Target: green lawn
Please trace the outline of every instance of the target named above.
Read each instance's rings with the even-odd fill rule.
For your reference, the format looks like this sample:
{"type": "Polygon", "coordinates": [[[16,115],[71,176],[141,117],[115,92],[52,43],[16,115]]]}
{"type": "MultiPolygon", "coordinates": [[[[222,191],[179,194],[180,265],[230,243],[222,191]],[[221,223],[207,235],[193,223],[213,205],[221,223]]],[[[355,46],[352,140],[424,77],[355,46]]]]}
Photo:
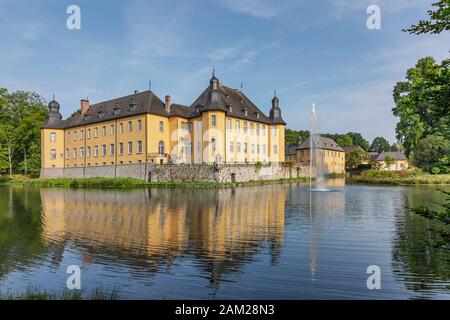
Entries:
{"type": "Polygon", "coordinates": [[[28,179],[21,177],[17,178],[13,177],[12,179],[4,179],[2,184],[31,186],[48,187],[86,188],[128,188],[151,187],[219,187],[228,186],[251,185],[256,185],[293,182],[304,182],[309,181],[309,178],[301,177],[303,178],[271,180],[263,180],[243,182],[226,182],[222,183],[214,182],[197,182],[193,181],[171,182],[146,182],[138,179],[130,178],[96,178],[74,179],[28,179]]]}

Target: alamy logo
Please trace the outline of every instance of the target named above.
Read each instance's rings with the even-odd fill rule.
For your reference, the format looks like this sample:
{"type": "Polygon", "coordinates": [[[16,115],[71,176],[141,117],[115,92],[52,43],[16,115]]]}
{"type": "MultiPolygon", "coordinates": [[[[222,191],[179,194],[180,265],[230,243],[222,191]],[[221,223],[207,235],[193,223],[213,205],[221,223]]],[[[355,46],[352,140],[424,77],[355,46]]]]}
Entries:
{"type": "Polygon", "coordinates": [[[367,28],[370,30],[377,30],[381,29],[381,10],[379,6],[377,5],[370,5],[367,9],[367,14],[371,15],[367,18],[367,28]]]}
{"type": "Polygon", "coordinates": [[[80,30],[81,28],[81,10],[79,6],[75,5],[70,5],[69,7],[68,5],[66,12],[69,16],[67,19],[66,24],[68,29],[71,30],[80,30]]]}
{"type": "Polygon", "coordinates": [[[80,290],[81,288],[81,271],[79,266],[75,265],[71,265],[67,268],[66,273],[71,275],[67,278],[66,284],[68,289],[71,290],[80,290]]]}
{"type": "Polygon", "coordinates": [[[379,266],[375,265],[370,265],[372,266],[368,266],[366,272],[368,274],[372,274],[368,277],[367,282],[367,288],[370,290],[377,289],[377,290],[381,289],[381,270],[379,266]]]}

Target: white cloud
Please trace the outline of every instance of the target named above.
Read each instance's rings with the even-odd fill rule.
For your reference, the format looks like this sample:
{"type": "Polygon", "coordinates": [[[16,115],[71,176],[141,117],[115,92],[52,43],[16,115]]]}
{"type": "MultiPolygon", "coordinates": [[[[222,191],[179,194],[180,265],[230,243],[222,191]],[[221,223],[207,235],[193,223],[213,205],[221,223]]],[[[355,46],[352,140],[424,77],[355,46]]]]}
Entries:
{"type": "Polygon", "coordinates": [[[276,0],[278,1],[270,0],[216,0],[223,6],[231,10],[236,12],[250,15],[255,17],[262,18],[271,18],[276,16],[280,14],[288,9],[293,7],[300,3],[300,0],[276,0]]]}
{"type": "Polygon", "coordinates": [[[228,47],[224,47],[218,48],[214,50],[208,56],[208,58],[214,61],[222,61],[230,58],[234,56],[238,51],[240,46],[226,46],[228,47]]]}
{"type": "Polygon", "coordinates": [[[426,5],[431,3],[425,0],[329,0],[334,8],[342,12],[355,10],[360,11],[365,9],[371,5],[378,5],[382,11],[385,11],[387,13],[392,13],[411,8],[420,8],[426,5]]]}

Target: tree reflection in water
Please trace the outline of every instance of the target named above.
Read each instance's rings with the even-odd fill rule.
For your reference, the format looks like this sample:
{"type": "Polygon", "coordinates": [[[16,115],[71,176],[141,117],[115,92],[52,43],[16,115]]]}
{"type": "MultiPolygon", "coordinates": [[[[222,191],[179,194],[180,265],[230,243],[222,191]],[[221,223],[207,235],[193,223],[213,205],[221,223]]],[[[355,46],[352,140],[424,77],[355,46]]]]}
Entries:
{"type": "MultiPolygon", "coordinates": [[[[406,214],[398,216],[396,223],[397,230],[393,252],[393,269],[396,275],[405,285],[410,290],[420,293],[422,297],[427,297],[427,291],[431,291],[440,290],[445,291],[450,289],[450,252],[446,249],[441,250],[434,247],[434,243],[438,240],[439,236],[435,230],[439,230],[443,228],[444,224],[426,219],[412,212],[407,212],[406,214]]],[[[430,189],[418,188],[411,188],[411,192],[404,193],[404,203],[406,207],[412,208],[424,204],[431,206],[435,203],[441,203],[445,200],[445,196],[441,193],[436,191],[437,188],[430,189]]]]}

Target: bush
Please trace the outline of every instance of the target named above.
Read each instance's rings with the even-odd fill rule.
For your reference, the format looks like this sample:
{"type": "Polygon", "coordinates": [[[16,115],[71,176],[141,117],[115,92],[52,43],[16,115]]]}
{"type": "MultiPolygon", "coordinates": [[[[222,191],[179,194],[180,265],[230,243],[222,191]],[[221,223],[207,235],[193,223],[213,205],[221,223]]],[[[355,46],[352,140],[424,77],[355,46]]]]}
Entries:
{"type": "Polygon", "coordinates": [[[257,170],[261,169],[262,165],[262,164],[259,160],[255,165],[256,169],[259,169],[257,170]]]}
{"type": "Polygon", "coordinates": [[[411,169],[409,170],[394,171],[372,170],[368,170],[361,172],[361,176],[365,177],[380,178],[399,178],[397,177],[403,178],[414,177],[422,175],[422,171],[419,169],[411,169]]]}
{"type": "Polygon", "coordinates": [[[0,176],[0,183],[6,183],[10,181],[12,179],[8,176],[0,176]]]}
{"type": "Polygon", "coordinates": [[[373,170],[369,170],[361,172],[361,176],[368,177],[383,178],[396,177],[397,173],[392,171],[373,170]]]}
{"type": "Polygon", "coordinates": [[[441,170],[437,167],[433,167],[431,170],[432,174],[439,174],[441,170]]]}

